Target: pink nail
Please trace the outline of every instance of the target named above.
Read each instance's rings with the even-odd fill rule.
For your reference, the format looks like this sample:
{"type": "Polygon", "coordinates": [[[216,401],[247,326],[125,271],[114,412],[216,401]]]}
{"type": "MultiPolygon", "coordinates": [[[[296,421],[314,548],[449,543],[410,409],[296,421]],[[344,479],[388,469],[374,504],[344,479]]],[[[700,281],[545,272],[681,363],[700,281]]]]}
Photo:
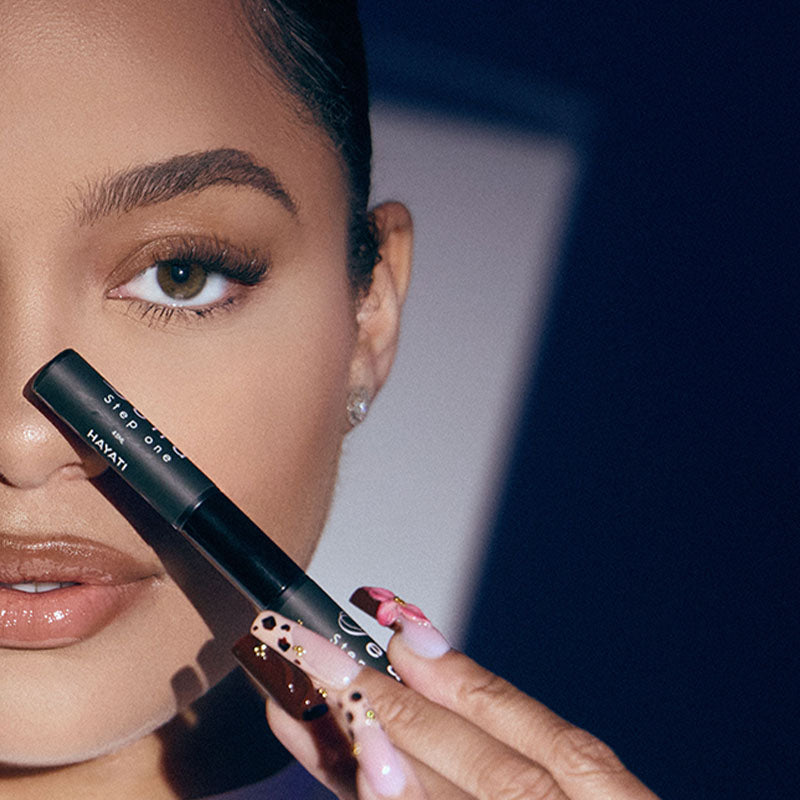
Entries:
{"type": "Polygon", "coordinates": [[[354,687],[343,699],[337,702],[337,707],[345,718],[347,730],[353,743],[353,751],[368,782],[377,794],[387,797],[394,797],[402,793],[406,783],[406,777],[399,754],[388,738],[381,726],[364,693],[354,687]]]}
{"type": "Polygon", "coordinates": [[[394,797],[400,795],[405,787],[406,777],[397,752],[378,723],[371,726],[364,726],[358,734],[356,745],[359,749],[358,760],[370,785],[377,794],[388,797],[394,797]]]}
{"type": "Polygon", "coordinates": [[[451,649],[449,643],[417,606],[407,603],[390,591],[379,587],[361,587],[350,597],[350,602],[372,616],[381,624],[397,631],[407,646],[419,656],[429,659],[439,658],[451,649]]]}
{"type": "Polygon", "coordinates": [[[405,644],[418,655],[427,659],[437,659],[449,651],[451,647],[444,637],[429,621],[423,622],[415,622],[403,621],[400,626],[400,635],[405,644]]]}
{"type": "Polygon", "coordinates": [[[331,689],[346,689],[361,670],[361,665],[326,639],[300,624],[272,611],[265,611],[258,615],[251,626],[251,633],[258,639],[302,669],[310,676],[331,689]]]}

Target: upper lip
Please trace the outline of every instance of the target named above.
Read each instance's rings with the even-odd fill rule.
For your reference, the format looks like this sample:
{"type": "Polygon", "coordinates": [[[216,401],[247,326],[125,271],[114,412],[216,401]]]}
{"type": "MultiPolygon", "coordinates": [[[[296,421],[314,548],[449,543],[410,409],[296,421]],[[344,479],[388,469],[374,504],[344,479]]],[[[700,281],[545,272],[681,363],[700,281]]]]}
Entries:
{"type": "Polygon", "coordinates": [[[47,537],[13,536],[0,532],[0,583],[10,584],[32,582],[69,582],[102,585],[111,585],[127,583],[156,575],[158,570],[113,547],[83,538],[66,534],[47,537]]]}

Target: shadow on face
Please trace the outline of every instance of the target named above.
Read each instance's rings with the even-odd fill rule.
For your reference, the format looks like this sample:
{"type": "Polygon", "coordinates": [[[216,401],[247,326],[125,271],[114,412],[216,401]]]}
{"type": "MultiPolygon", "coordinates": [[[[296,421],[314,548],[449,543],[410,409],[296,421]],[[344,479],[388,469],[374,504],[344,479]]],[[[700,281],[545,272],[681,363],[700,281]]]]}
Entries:
{"type": "Polygon", "coordinates": [[[118,549],[158,575],[141,600],[93,636],[72,646],[27,652],[0,648],[0,682],[6,737],[0,732],[0,756],[16,763],[55,764],[94,758],[156,728],[231,669],[230,647],[248,626],[254,610],[197,552],[108,471],[100,473],[94,460],[24,398],[19,389],[31,374],[63,347],[74,347],[132,396],[221,488],[300,563],[307,563],[325,519],[344,429],[344,413],[355,335],[353,299],[346,268],[348,196],[338,158],[322,133],[299,121],[287,99],[255,63],[234,2],[117,2],[0,3],[0,182],[0,470],[0,530],[11,537],[32,532],[43,541],[64,534],[118,549]],[[190,154],[224,151],[244,152],[255,166],[276,176],[294,202],[288,205],[263,185],[228,177],[141,199],[134,177],[190,154]],[[184,268],[218,273],[220,290],[201,306],[157,277],[166,262],[174,285],[184,268]],[[88,220],[75,200],[118,175],[133,175],[121,200],[88,220]],[[255,278],[254,261],[266,266],[255,278]]]}

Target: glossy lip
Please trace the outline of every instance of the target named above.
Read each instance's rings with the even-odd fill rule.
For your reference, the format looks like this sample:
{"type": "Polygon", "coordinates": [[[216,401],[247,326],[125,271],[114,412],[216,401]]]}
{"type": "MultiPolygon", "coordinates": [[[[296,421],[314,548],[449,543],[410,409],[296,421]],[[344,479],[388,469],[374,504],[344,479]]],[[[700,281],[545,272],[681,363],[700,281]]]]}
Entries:
{"type": "Polygon", "coordinates": [[[78,585],[36,594],[24,592],[0,586],[0,647],[36,649],[68,646],[92,636],[120,615],[157,580],[159,572],[116,549],[83,538],[68,536],[45,538],[18,537],[0,534],[0,583],[8,584],[28,582],[74,582],[78,585]]]}

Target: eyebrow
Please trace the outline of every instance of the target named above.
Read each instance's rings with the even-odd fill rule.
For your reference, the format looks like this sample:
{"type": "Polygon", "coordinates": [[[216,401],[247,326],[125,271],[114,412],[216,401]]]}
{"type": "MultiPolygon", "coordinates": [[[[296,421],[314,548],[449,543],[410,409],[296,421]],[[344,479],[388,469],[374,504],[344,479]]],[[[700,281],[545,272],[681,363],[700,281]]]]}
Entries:
{"type": "Polygon", "coordinates": [[[276,200],[293,216],[297,216],[297,204],[271,169],[256,162],[251,155],[241,150],[228,147],[173,156],[164,161],[143,165],[112,174],[96,182],[91,182],[73,204],[80,224],[89,225],[110,214],[128,212],[136,208],[164,202],[183,195],[193,194],[215,185],[245,186],[253,188],[276,200]]]}

